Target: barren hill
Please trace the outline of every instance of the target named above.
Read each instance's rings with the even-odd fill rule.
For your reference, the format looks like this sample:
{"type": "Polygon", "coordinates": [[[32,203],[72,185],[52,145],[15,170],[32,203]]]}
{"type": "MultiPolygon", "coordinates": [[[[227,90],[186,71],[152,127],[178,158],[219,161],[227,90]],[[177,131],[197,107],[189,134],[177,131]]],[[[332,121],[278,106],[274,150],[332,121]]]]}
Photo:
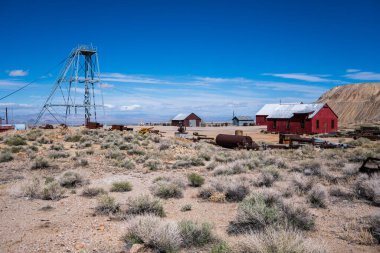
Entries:
{"type": "Polygon", "coordinates": [[[380,82],[376,83],[363,83],[337,86],[323,94],[318,100],[318,102],[326,102],[337,114],[341,125],[369,123],[380,122],[380,82]]]}

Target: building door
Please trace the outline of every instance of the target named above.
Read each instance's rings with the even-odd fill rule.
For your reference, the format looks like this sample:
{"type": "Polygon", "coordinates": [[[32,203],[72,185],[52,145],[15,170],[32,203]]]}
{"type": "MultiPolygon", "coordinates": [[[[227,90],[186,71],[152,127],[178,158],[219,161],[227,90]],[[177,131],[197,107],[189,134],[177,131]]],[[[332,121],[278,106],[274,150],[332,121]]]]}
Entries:
{"type": "Polygon", "coordinates": [[[192,127],[196,127],[197,125],[196,124],[196,120],[189,120],[189,126],[192,127]]]}

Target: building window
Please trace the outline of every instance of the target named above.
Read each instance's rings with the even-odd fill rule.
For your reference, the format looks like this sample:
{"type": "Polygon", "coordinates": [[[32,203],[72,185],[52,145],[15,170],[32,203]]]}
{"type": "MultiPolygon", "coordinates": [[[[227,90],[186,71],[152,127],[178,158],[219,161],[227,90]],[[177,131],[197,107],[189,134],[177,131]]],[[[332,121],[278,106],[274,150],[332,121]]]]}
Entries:
{"type": "Polygon", "coordinates": [[[316,120],[316,128],[319,129],[319,120],[316,120]]]}
{"type": "Polygon", "coordinates": [[[287,120],[287,123],[286,128],[289,129],[290,129],[290,120],[287,120]]]}
{"type": "Polygon", "coordinates": [[[334,129],[335,127],[335,121],[333,120],[331,120],[331,128],[334,129]]]}
{"type": "Polygon", "coordinates": [[[275,119],[273,122],[273,128],[276,129],[277,127],[277,121],[275,119]]]}
{"type": "Polygon", "coordinates": [[[306,127],[305,126],[305,121],[302,119],[300,122],[301,129],[302,128],[306,127]]]}

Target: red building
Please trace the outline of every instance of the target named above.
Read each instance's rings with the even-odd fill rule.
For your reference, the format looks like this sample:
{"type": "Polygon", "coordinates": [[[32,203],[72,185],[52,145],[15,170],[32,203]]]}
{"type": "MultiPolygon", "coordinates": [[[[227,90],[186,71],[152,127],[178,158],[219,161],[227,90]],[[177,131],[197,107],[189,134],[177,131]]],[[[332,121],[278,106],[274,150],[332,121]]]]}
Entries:
{"type": "Polygon", "coordinates": [[[172,126],[179,126],[179,124],[182,124],[183,126],[190,127],[200,127],[201,125],[202,120],[200,117],[193,113],[181,113],[179,114],[173,118],[171,122],[172,126]]]}
{"type": "Polygon", "coordinates": [[[300,103],[298,104],[267,104],[256,114],[256,124],[263,124],[267,125],[267,131],[272,132],[307,134],[326,133],[338,131],[338,117],[327,104],[319,103],[306,104],[300,103]]]}

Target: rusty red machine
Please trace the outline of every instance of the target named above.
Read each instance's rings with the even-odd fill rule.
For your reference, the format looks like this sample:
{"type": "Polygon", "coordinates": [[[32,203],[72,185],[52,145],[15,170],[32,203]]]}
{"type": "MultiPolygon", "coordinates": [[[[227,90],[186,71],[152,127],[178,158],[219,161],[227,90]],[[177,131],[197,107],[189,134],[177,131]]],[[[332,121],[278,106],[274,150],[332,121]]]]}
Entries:
{"type": "Polygon", "coordinates": [[[230,148],[235,149],[233,148],[242,149],[246,149],[250,150],[251,149],[255,150],[259,149],[259,145],[253,141],[251,137],[247,136],[237,135],[221,134],[217,135],[215,140],[217,145],[218,145],[225,148],[230,148]]]}

